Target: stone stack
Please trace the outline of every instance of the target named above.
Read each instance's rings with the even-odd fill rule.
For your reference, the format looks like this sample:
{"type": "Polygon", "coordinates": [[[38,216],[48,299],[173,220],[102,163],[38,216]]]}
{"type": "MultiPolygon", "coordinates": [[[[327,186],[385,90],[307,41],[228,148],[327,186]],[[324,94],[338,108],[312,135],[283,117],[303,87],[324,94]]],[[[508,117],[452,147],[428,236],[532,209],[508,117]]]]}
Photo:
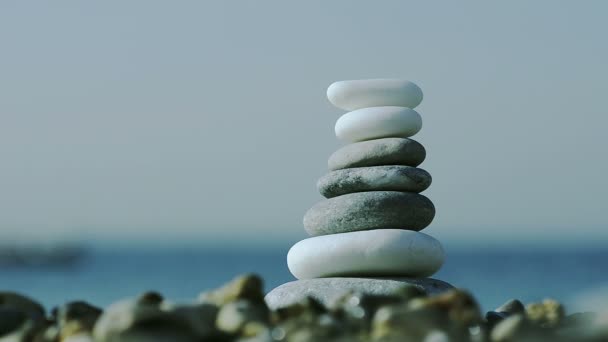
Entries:
{"type": "Polygon", "coordinates": [[[444,253],[440,243],[430,236],[419,232],[430,224],[435,214],[434,204],[420,193],[431,185],[431,174],[418,167],[426,157],[425,147],[410,138],[422,128],[422,117],[413,109],[423,100],[422,90],[412,82],[394,79],[372,79],[335,82],[328,88],[327,95],[330,102],[337,107],[349,111],[337,120],[335,128],[336,137],[348,143],[331,155],[328,162],[330,172],[321,178],[316,185],[326,199],[313,206],[304,216],[304,227],[311,237],[295,244],[287,255],[290,272],[299,280],[279,286],[266,296],[266,300],[271,307],[279,307],[291,304],[309,295],[327,304],[345,292],[352,291],[376,294],[388,294],[405,285],[414,285],[432,294],[452,287],[448,284],[437,280],[426,278],[440,269],[444,259],[444,253]]]}

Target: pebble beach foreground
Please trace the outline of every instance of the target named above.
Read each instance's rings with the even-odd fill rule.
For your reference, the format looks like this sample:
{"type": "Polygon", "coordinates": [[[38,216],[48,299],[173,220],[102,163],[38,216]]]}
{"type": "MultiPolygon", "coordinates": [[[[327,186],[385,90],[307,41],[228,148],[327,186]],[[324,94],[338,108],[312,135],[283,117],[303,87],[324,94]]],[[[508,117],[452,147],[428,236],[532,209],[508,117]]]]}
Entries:
{"type": "Polygon", "coordinates": [[[201,341],[222,341],[257,342],[286,341],[290,342],[359,341],[405,342],[412,341],[436,342],[455,341],[608,341],[608,315],[589,313],[567,314],[561,304],[552,300],[524,305],[516,300],[509,301],[502,306],[483,315],[474,298],[466,291],[453,289],[437,294],[426,295],[420,288],[410,285],[396,286],[389,292],[382,294],[363,294],[353,290],[324,305],[310,296],[279,309],[271,309],[264,300],[262,280],[254,275],[244,275],[216,290],[204,292],[190,303],[172,303],[157,292],[147,292],[135,298],[115,303],[104,309],[82,301],[76,301],[64,304],[47,312],[40,304],[24,296],[9,292],[0,292],[0,342],[66,342],[201,341]]]}

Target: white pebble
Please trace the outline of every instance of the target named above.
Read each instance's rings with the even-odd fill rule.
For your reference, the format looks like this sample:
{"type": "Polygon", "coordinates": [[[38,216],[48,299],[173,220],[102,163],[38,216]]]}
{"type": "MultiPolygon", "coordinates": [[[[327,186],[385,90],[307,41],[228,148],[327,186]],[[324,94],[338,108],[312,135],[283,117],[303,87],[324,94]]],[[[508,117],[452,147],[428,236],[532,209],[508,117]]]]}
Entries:
{"type": "Polygon", "coordinates": [[[409,81],[398,79],[368,79],[366,80],[352,80],[335,82],[328,87],[327,96],[330,102],[336,107],[347,110],[354,110],[367,107],[388,106],[398,106],[414,108],[420,104],[423,98],[422,90],[415,84],[409,81]]]}
{"type": "Polygon", "coordinates": [[[393,137],[406,138],[415,135],[422,127],[422,117],[415,111],[407,107],[384,106],[382,107],[372,107],[355,110],[342,115],[337,121],[335,127],[335,133],[338,138],[346,142],[355,142],[374,139],[393,137]]]}
{"type": "Polygon", "coordinates": [[[320,236],[309,238],[296,243],[290,250],[287,257],[288,266],[292,274],[299,279],[305,279],[334,276],[381,276],[426,277],[432,275],[442,266],[444,259],[444,252],[439,241],[426,234],[413,231],[396,229],[376,229],[378,230],[361,231],[320,236]]]}

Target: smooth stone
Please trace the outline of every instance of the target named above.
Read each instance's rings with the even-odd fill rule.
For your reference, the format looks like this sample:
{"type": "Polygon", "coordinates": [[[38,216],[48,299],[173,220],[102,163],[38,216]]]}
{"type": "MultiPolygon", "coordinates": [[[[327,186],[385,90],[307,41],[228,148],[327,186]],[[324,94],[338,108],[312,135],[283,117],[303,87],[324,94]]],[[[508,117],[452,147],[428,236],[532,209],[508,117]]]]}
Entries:
{"type": "Polygon", "coordinates": [[[329,158],[327,167],[331,170],[350,168],[389,165],[419,166],[425,159],[426,155],[426,151],[423,145],[414,140],[405,138],[383,138],[349,144],[334,152],[329,158]]]}
{"type": "Polygon", "coordinates": [[[344,169],[333,171],[320,178],[317,183],[317,187],[320,193],[327,198],[330,198],[351,193],[371,191],[392,191],[413,192],[418,193],[424,191],[430,186],[432,179],[430,174],[426,171],[422,169],[413,167],[396,165],[384,166],[365,167],[344,169]]]}
{"type": "Polygon", "coordinates": [[[242,331],[246,324],[252,322],[258,322],[263,324],[267,324],[269,320],[269,311],[266,305],[255,305],[254,303],[247,300],[238,300],[226,304],[221,307],[216,318],[216,325],[218,329],[229,334],[236,334],[242,331]]]}
{"type": "Polygon", "coordinates": [[[93,335],[95,341],[132,341],[161,342],[165,341],[186,342],[195,342],[200,340],[192,330],[188,322],[181,317],[161,309],[161,302],[154,301],[130,300],[126,300],[114,303],[104,310],[94,326],[93,335]],[[149,329],[149,327],[154,327],[154,329],[149,329]]]}
{"type": "Polygon", "coordinates": [[[261,303],[264,300],[263,281],[258,275],[252,274],[244,274],[235,278],[220,288],[210,291],[201,292],[198,297],[198,301],[202,303],[210,303],[219,306],[221,306],[233,301],[244,299],[253,302],[261,303]]]}
{"type": "Polygon", "coordinates": [[[57,326],[59,329],[59,340],[63,341],[73,336],[79,335],[83,333],[91,333],[96,322],[102,313],[102,309],[83,301],[72,301],[74,302],[69,302],[53,309],[52,314],[53,321],[56,322],[57,326]]]}
{"type": "Polygon", "coordinates": [[[415,286],[430,295],[439,294],[454,287],[446,282],[429,278],[417,279],[413,278],[340,278],[323,278],[299,280],[290,282],[279,286],[268,293],[265,298],[267,305],[274,310],[293,305],[302,301],[308,297],[315,299],[325,306],[328,307],[334,306],[337,301],[349,292],[359,292],[364,294],[377,295],[393,295],[408,286],[415,286]]]}
{"type": "Polygon", "coordinates": [[[44,320],[45,316],[45,310],[43,306],[37,302],[29,298],[18,293],[7,291],[0,291],[0,309],[13,309],[18,310],[22,312],[32,319],[38,321],[44,320]]]}
{"type": "Polygon", "coordinates": [[[327,97],[332,104],[337,107],[346,110],[354,110],[367,107],[388,106],[399,106],[403,107],[414,108],[422,102],[423,98],[422,90],[415,84],[409,81],[400,79],[366,79],[364,80],[355,80],[339,81],[330,85],[327,90],[327,97]]]}
{"type": "Polygon", "coordinates": [[[509,317],[501,321],[495,326],[493,328],[490,333],[490,340],[496,342],[503,342],[523,340],[525,341],[535,341],[532,338],[524,340],[525,335],[527,330],[529,330],[529,323],[524,316],[520,314],[516,314],[509,317]]]}
{"type": "Polygon", "coordinates": [[[422,118],[417,112],[409,108],[392,106],[384,106],[382,107],[371,107],[355,110],[342,115],[337,121],[335,127],[335,134],[341,140],[347,142],[356,142],[382,138],[393,137],[406,138],[415,135],[422,127],[422,118]]]}
{"type": "Polygon", "coordinates": [[[178,304],[166,302],[161,303],[161,309],[166,312],[189,324],[194,334],[202,340],[216,338],[219,332],[216,329],[216,319],[219,311],[219,307],[215,305],[206,303],[182,303],[178,304]]]}
{"type": "Polygon", "coordinates": [[[499,307],[494,310],[494,311],[502,313],[513,314],[523,313],[525,312],[525,308],[524,304],[520,301],[516,299],[511,299],[503,304],[499,307]]]}
{"type": "Polygon", "coordinates": [[[309,235],[315,236],[376,229],[391,228],[419,231],[429,225],[433,219],[435,212],[434,204],[426,197],[417,193],[390,191],[372,191],[348,194],[324,200],[316,204],[306,212],[303,221],[304,226],[309,235]]]}
{"type": "Polygon", "coordinates": [[[28,319],[27,315],[23,312],[19,310],[12,308],[0,308],[0,337],[7,335],[16,331],[25,324],[28,319]]]}
{"type": "Polygon", "coordinates": [[[380,229],[373,230],[321,236],[304,239],[292,246],[287,255],[287,261],[290,272],[298,279],[305,279],[338,276],[362,276],[366,277],[381,276],[422,278],[430,276],[439,270],[444,261],[444,252],[440,242],[430,236],[423,233],[398,229],[380,229]]]}

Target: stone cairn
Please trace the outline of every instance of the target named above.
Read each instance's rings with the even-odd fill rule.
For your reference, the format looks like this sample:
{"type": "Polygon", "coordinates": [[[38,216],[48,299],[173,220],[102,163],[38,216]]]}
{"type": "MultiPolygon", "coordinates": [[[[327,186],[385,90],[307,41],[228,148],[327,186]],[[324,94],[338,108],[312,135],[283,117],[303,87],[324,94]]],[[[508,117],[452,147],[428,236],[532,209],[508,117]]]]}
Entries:
{"type": "Polygon", "coordinates": [[[326,90],[329,101],[337,107],[349,111],[337,120],[335,128],[336,137],[348,143],[331,155],[328,162],[330,172],[318,180],[317,188],[326,199],[313,206],[304,216],[304,228],[311,237],[295,244],[287,255],[289,271],[299,280],[281,285],[265,296],[269,306],[275,308],[289,305],[309,296],[329,305],[346,292],[352,291],[374,294],[392,294],[401,287],[414,285],[432,295],[452,287],[447,282],[426,278],[439,270],[444,260],[444,253],[440,243],[430,236],[419,232],[430,224],[435,214],[434,204],[426,197],[419,194],[431,185],[431,174],[418,167],[426,157],[425,147],[410,138],[422,128],[422,118],[414,109],[423,99],[422,90],[412,82],[395,79],[372,79],[335,82],[326,90]]]}

